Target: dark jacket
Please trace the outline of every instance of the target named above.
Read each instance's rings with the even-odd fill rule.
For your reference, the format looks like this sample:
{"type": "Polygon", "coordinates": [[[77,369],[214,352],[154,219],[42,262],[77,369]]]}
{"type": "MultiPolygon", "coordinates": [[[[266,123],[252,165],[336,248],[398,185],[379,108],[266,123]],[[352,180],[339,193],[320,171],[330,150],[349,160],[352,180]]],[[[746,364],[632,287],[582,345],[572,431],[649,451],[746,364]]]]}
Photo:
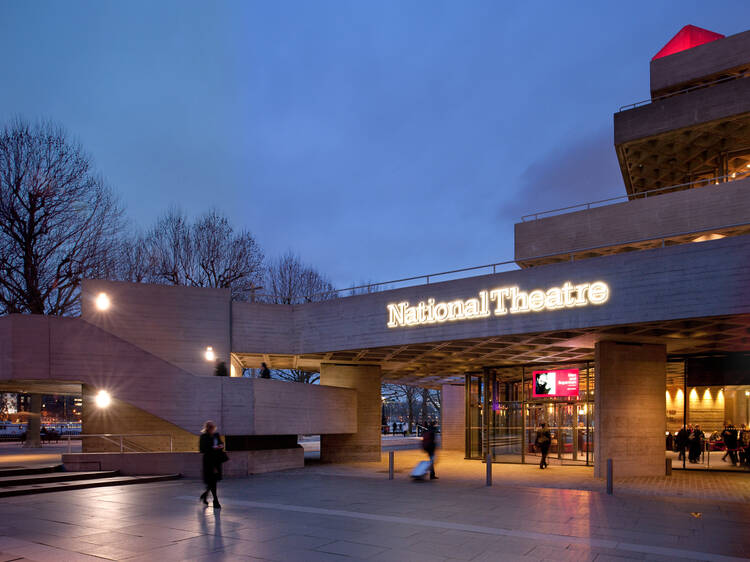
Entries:
{"type": "Polygon", "coordinates": [[[201,433],[199,441],[199,450],[202,454],[202,469],[204,482],[209,485],[222,479],[222,460],[225,454],[223,449],[213,449],[214,445],[217,441],[223,444],[220,433],[216,432],[212,435],[201,433]]]}
{"type": "Polygon", "coordinates": [[[435,441],[435,431],[431,428],[429,428],[423,432],[423,442],[422,446],[424,451],[430,455],[434,454],[436,446],[435,441]]]}
{"type": "Polygon", "coordinates": [[[729,426],[722,433],[722,438],[727,449],[730,450],[736,450],[738,447],[738,439],[737,430],[733,427],[729,426]]]}
{"type": "Polygon", "coordinates": [[[675,441],[678,448],[682,448],[687,446],[689,441],[689,431],[684,427],[680,429],[676,435],[675,441]]]}
{"type": "Polygon", "coordinates": [[[537,430],[536,434],[535,445],[544,451],[548,450],[551,444],[551,435],[548,429],[544,428],[544,429],[537,430]]]}

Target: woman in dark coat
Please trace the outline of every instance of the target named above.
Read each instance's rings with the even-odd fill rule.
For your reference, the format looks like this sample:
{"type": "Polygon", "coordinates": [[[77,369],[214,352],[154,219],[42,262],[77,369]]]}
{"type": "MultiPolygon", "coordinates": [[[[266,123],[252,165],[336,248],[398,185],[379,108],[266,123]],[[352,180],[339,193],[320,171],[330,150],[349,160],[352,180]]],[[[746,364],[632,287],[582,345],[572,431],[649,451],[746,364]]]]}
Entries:
{"type": "Polygon", "coordinates": [[[199,443],[199,449],[202,454],[202,471],[204,483],[206,484],[206,489],[199,499],[206,505],[208,505],[207,496],[210,491],[213,498],[213,507],[217,509],[221,508],[217,495],[217,482],[222,479],[222,465],[226,458],[225,448],[220,435],[216,430],[216,424],[211,421],[206,421],[200,436],[199,443]]]}

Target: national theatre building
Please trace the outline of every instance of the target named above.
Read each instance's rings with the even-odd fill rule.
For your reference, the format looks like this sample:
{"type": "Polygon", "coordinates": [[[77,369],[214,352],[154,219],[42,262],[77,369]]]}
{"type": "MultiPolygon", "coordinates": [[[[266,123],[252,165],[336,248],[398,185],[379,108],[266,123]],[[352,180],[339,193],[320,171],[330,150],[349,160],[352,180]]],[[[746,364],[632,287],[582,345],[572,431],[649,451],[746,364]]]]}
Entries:
{"type": "Polygon", "coordinates": [[[550,425],[552,463],[590,466],[601,477],[607,459],[613,459],[617,475],[664,475],[666,458],[680,469],[684,466],[665,441],[685,424],[700,425],[706,436],[706,451],[699,469],[713,468],[721,454],[711,457],[711,435],[727,421],[748,425],[750,394],[750,31],[726,37],[688,25],[650,61],[651,99],[622,108],[614,114],[614,143],[625,187],[622,197],[525,216],[515,226],[514,262],[408,280],[398,288],[321,301],[288,305],[231,301],[229,290],[164,286],[96,280],[83,281],[80,318],[15,315],[0,318],[0,389],[37,395],[64,392],[83,395],[83,431],[86,435],[119,434],[125,439],[84,438],[83,452],[64,456],[66,467],[120,468],[124,473],[187,472],[203,420],[216,419],[232,454],[232,473],[248,474],[303,464],[298,434],[321,434],[321,460],[379,460],[382,381],[442,388],[442,447],[463,452],[468,460],[491,457],[494,462],[539,463],[533,439],[541,421],[550,425]],[[243,370],[259,367],[263,361],[272,368],[320,371],[320,385],[241,377],[243,370]],[[217,362],[224,362],[231,377],[214,377],[217,362]],[[108,396],[107,408],[97,397],[108,396]]]}

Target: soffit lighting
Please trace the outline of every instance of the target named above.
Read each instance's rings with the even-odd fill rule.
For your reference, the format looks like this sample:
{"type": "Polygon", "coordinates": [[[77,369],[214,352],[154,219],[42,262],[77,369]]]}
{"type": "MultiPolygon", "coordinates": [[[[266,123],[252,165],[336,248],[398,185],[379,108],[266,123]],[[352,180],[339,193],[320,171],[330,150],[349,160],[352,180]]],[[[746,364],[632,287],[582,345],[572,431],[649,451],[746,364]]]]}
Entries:
{"type": "Polygon", "coordinates": [[[712,234],[708,234],[702,235],[694,239],[693,238],[693,242],[701,242],[721,239],[725,237],[726,237],[726,235],[715,233],[710,233],[712,234]]]}

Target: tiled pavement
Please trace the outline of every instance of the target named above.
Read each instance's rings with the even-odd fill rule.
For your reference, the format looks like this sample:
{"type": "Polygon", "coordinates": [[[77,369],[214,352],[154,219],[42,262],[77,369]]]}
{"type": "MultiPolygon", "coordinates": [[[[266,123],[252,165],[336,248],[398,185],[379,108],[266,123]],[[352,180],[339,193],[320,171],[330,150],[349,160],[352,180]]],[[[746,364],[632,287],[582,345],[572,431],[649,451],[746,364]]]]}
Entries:
{"type": "MultiPolygon", "coordinates": [[[[734,472],[717,472],[673,470],[672,476],[632,478],[617,478],[617,469],[615,465],[615,489],[618,494],[679,497],[746,502],[750,502],[750,471],[734,472]]],[[[593,468],[582,466],[560,466],[554,458],[547,470],[540,470],[536,464],[493,464],[493,480],[496,485],[585,490],[603,492],[607,489],[605,481],[593,478],[593,468]]],[[[486,476],[486,465],[479,461],[466,461],[460,453],[438,451],[437,464],[439,475],[453,483],[462,483],[468,485],[484,484],[486,476]]],[[[353,475],[378,479],[387,478],[388,468],[388,455],[384,453],[379,463],[355,463],[351,465],[313,465],[305,469],[306,473],[315,473],[333,475],[353,475]]],[[[417,462],[426,458],[423,452],[416,450],[395,451],[395,473],[405,477],[417,462]]]]}
{"type": "MultiPolygon", "coordinates": [[[[489,488],[470,479],[455,478],[445,471],[437,482],[412,483],[402,471],[393,482],[377,471],[376,477],[342,476],[321,467],[221,482],[222,511],[202,507],[197,500],[201,484],[194,480],[1,499],[0,560],[66,561],[112,559],[167,562],[179,560],[374,560],[378,561],[467,560],[481,561],[500,560],[723,560],[750,555],[750,504],[701,498],[661,498],[638,495],[607,495],[599,492],[518,486],[508,481],[489,488]]],[[[557,469],[546,474],[552,479],[557,469]]],[[[362,469],[351,468],[350,475],[362,469]]]]}

